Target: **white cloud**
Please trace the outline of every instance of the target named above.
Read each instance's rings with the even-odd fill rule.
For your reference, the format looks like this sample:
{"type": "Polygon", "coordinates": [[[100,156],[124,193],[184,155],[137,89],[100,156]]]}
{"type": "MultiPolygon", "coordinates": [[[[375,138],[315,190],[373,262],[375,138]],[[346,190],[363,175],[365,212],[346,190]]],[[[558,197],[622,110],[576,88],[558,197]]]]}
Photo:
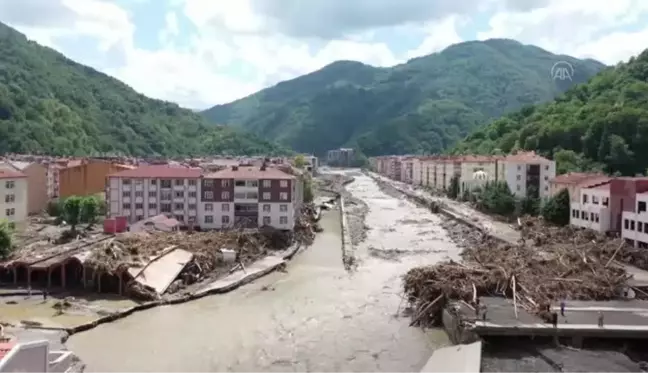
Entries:
{"type": "MultiPolygon", "coordinates": [[[[614,2],[599,0],[507,0],[503,2],[494,0],[312,0],[306,3],[301,0],[169,0],[163,16],[164,30],[146,30],[159,40],[161,48],[137,45],[134,38],[137,25],[133,24],[132,10],[118,6],[115,0],[0,0],[0,20],[16,27],[33,39],[100,69],[122,80],[146,95],[177,102],[186,107],[203,108],[247,95],[268,85],[316,70],[336,60],[355,60],[378,66],[390,66],[411,58],[435,52],[464,39],[500,37],[512,38],[556,52],[585,57],[593,57],[608,63],[614,63],[640,51],[648,38],[648,22],[631,32],[622,29],[648,18],[648,1],[618,0],[614,2]],[[80,37],[90,38],[96,42],[97,51],[79,51],[68,41],[80,37]],[[403,50],[400,35],[418,35],[412,46],[403,50]],[[471,25],[483,23],[485,16],[488,22],[488,29],[466,30],[471,25]],[[195,32],[189,36],[180,21],[190,24],[195,32]],[[396,36],[384,38],[390,30],[397,30],[396,36]]],[[[162,2],[136,0],[136,8],[145,10],[150,6],[162,7],[162,2]]]]}

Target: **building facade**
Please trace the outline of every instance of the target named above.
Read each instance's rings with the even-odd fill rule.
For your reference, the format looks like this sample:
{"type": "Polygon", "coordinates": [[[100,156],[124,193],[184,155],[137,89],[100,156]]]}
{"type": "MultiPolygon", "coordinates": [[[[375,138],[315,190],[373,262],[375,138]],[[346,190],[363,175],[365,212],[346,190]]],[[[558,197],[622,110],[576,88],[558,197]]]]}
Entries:
{"type": "Polygon", "coordinates": [[[0,220],[5,220],[17,228],[21,228],[26,221],[28,213],[28,184],[26,175],[16,170],[10,169],[4,169],[0,168],[0,220]]]}
{"type": "Polygon", "coordinates": [[[355,150],[350,148],[342,148],[338,149],[327,151],[327,164],[331,166],[344,167],[350,167],[355,159],[355,150]]]}
{"type": "Polygon", "coordinates": [[[27,199],[28,203],[27,210],[28,214],[38,214],[42,212],[46,209],[49,199],[48,195],[47,174],[47,167],[37,162],[11,161],[5,162],[5,168],[9,167],[24,174],[27,179],[27,185],[28,189],[27,194],[27,199]]]}
{"type": "Polygon", "coordinates": [[[509,188],[514,195],[521,198],[530,195],[545,199],[551,196],[550,187],[549,183],[556,175],[555,161],[542,157],[533,152],[520,152],[516,154],[506,156],[499,161],[498,169],[499,175],[498,180],[506,181],[509,188]]]}
{"type": "Polygon", "coordinates": [[[115,164],[108,161],[89,159],[90,160],[83,159],[70,162],[66,167],[59,169],[58,173],[59,197],[65,198],[73,195],[84,196],[102,193],[105,188],[105,181],[107,176],[120,171],[133,169],[134,167],[130,166],[115,164]]]}
{"type": "Polygon", "coordinates": [[[253,228],[268,226],[284,230],[292,230],[303,201],[303,185],[297,177],[283,171],[276,167],[234,166],[204,175],[202,169],[163,165],[155,166],[145,166],[112,174],[107,177],[106,190],[107,214],[108,218],[126,217],[130,225],[162,214],[178,221],[181,226],[205,229],[253,228]]]}

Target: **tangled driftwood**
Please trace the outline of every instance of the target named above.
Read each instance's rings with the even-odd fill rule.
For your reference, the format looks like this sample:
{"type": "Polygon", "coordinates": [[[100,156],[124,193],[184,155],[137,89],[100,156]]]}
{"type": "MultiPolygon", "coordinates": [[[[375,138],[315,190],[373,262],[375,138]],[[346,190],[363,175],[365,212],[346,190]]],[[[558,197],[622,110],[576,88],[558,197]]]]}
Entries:
{"type": "Polygon", "coordinates": [[[505,296],[531,312],[538,313],[547,303],[565,298],[579,300],[609,300],[615,298],[629,277],[624,269],[614,263],[615,260],[638,263],[648,263],[648,256],[628,247],[619,239],[611,239],[593,232],[567,227],[563,228],[548,226],[539,219],[521,219],[521,229],[522,239],[519,245],[508,245],[478,234],[468,234],[469,238],[464,241],[463,263],[446,262],[435,265],[415,268],[409,271],[404,278],[404,291],[410,302],[417,310],[417,323],[427,325],[438,321],[434,316],[444,303],[437,298],[475,302],[477,296],[505,296]],[[429,307],[434,301],[435,307],[429,307]]]}

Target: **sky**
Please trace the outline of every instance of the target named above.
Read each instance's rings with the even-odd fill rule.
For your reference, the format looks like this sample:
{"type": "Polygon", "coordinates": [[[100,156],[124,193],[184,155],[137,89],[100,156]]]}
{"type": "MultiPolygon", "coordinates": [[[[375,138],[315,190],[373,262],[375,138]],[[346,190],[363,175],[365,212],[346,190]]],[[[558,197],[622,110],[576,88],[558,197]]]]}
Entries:
{"type": "Polygon", "coordinates": [[[541,47],[555,53],[594,58],[609,65],[625,60],[648,47],[648,0],[301,0],[0,0],[0,20],[26,34],[29,38],[59,51],[75,61],[91,66],[121,80],[145,95],[174,102],[188,108],[201,109],[235,100],[282,81],[314,71],[336,60],[354,60],[377,66],[392,66],[412,58],[436,52],[461,41],[494,38],[509,38],[541,47]]]}

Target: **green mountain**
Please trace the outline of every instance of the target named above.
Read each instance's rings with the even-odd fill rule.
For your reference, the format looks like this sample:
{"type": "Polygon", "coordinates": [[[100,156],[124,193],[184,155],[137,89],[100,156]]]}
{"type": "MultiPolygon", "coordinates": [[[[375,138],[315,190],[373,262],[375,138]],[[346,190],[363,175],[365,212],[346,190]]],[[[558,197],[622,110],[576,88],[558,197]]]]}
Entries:
{"type": "Polygon", "coordinates": [[[232,154],[273,153],[282,152],[283,148],[252,135],[232,128],[211,125],[200,115],[175,104],[145,97],[119,81],[89,67],[78,64],[53,50],[39,45],[13,29],[0,22],[0,118],[0,154],[7,152],[26,152],[68,155],[82,155],[111,152],[138,155],[179,155],[228,153],[232,154]]]}
{"type": "Polygon", "coordinates": [[[645,173],[648,166],[648,49],[628,62],[603,71],[585,84],[575,86],[549,104],[528,107],[493,122],[469,136],[454,149],[455,153],[468,152],[490,153],[508,152],[515,148],[534,149],[554,158],[557,162],[559,172],[595,169],[632,176],[638,173],[645,173]]]}
{"type": "Polygon", "coordinates": [[[411,60],[407,63],[390,68],[377,68],[356,62],[344,61],[336,62],[320,70],[277,85],[231,103],[214,107],[202,113],[214,123],[227,124],[248,130],[265,138],[277,141],[296,150],[321,154],[330,149],[342,146],[357,146],[367,155],[418,153],[436,153],[448,148],[478,127],[495,118],[524,106],[550,100],[576,83],[583,82],[606,66],[596,61],[576,59],[568,56],[556,55],[536,47],[521,44],[511,40],[495,39],[461,43],[449,47],[442,52],[411,60]],[[551,72],[553,65],[564,60],[573,66],[574,73],[571,80],[552,79],[551,72]]]}

